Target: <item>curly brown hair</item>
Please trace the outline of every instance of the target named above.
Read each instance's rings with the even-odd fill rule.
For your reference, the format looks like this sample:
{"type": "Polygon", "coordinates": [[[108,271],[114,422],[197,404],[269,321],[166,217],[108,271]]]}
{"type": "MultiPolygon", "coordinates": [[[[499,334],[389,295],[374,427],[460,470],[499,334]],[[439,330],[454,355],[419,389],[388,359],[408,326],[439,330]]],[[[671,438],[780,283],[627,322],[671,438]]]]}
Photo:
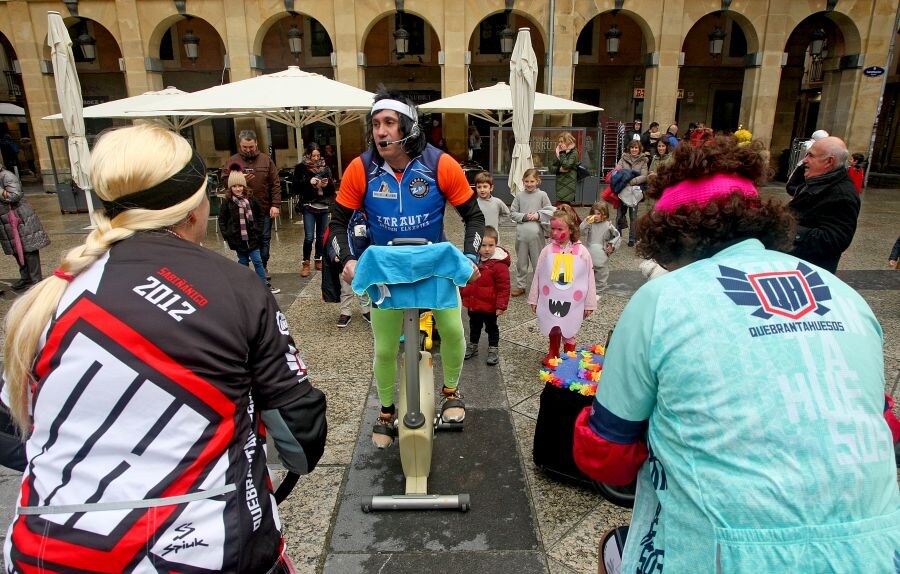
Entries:
{"type": "Polygon", "coordinates": [[[770,179],[772,172],[768,165],[767,152],[762,143],[757,140],[744,147],[738,147],[736,139],[729,136],[719,136],[706,142],[701,146],[676,146],[671,154],[669,161],[658,169],[656,178],[650,184],[646,195],[652,199],[659,199],[664,189],[684,180],[698,179],[716,174],[729,174],[743,176],[758,186],[763,184],[770,179]]]}
{"type": "MultiPolygon", "coordinates": [[[[695,204],[683,205],[670,212],[652,211],[641,216],[637,223],[637,255],[652,259],[667,268],[682,266],[711,256],[724,248],[750,238],[757,238],[769,249],[786,251],[790,248],[795,222],[787,207],[777,201],[745,197],[740,191],[699,206],[695,204]]],[[[698,179],[716,174],[733,174],[742,176],[760,185],[768,179],[770,171],[763,145],[758,141],[739,148],[734,137],[718,137],[699,147],[678,146],[673,153],[673,159],[659,168],[656,178],[651,181],[647,196],[658,200],[667,188],[687,179],[698,179]]]]}

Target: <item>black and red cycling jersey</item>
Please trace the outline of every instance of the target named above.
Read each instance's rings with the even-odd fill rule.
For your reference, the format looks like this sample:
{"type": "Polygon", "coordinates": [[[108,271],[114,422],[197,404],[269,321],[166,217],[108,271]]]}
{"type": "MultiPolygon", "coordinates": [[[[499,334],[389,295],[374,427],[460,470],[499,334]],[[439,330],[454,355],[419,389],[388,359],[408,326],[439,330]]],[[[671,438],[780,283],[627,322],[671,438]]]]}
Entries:
{"type": "Polygon", "coordinates": [[[163,231],[140,233],[119,243],[70,283],[44,336],[34,367],[36,384],[31,388],[33,429],[28,441],[19,509],[6,539],[5,558],[8,572],[266,572],[276,563],[284,547],[266,468],[266,429],[273,435],[287,467],[297,472],[311,471],[323,452],[326,431],[324,395],[310,384],[304,363],[289,333],[286,317],[252,271],[190,242],[163,231]]]}

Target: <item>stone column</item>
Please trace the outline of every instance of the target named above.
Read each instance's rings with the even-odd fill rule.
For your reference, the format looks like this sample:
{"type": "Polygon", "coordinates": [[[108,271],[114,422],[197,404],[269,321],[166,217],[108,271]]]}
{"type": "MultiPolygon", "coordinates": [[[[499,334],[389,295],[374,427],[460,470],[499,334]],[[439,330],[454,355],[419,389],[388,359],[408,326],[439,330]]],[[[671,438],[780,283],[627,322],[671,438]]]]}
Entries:
{"type": "Polygon", "coordinates": [[[555,29],[553,50],[551,57],[553,62],[552,79],[552,90],[551,95],[568,99],[572,97],[574,84],[573,71],[573,60],[577,39],[574,14],[571,10],[565,11],[560,10],[561,1],[557,5],[557,12],[555,16],[555,29]]]}
{"type": "MultiPolygon", "coordinates": [[[[334,9],[334,24],[333,47],[336,55],[335,80],[364,89],[366,88],[365,68],[357,65],[357,54],[361,51],[363,38],[357,38],[357,16],[354,10],[349,7],[347,1],[335,2],[334,9]]],[[[340,128],[341,144],[341,161],[344,168],[352,161],[358,151],[365,147],[364,136],[364,125],[362,121],[355,121],[346,124],[340,128]]]]}
{"type": "MultiPolygon", "coordinates": [[[[677,103],[677,92],[680,72],[679,61],[682,45],[681,31],[678,25],[662,25],[658,32],[658,65],[654,67],[647,66],[645,74],[644,126],[653,121],[659,122],[661,126],[674,121],[677,103]]],[[[660,22],[681,22],[685,13],[685,0],[665,0],[660,22]]]]}
{"type": "MultiPolygon", "coordinates": [[[[256,29],[256,17],[246,12],[246,4],[241,0],[222,0],[222,7],[225,24],[224,30],[217,30],[222,36],[229,62],[229,77],[231,82],[248,79],[256,75],[250,66],[250,55],[252,51],[252,40],[249,36],[248,28],[256,29]],[[252,20],[254,25],[247,21],[252,20]]],[[[267,154],[269,142],[265,118],[258,117],[246,118],[236,117],[235,122],[235,129],[237,133],[244,129],[252,129],[257,133],[259,150],[267,154]]]]}
{"type": "MultiPolygon", "coordinates": [[[[465,62],[465,56],[468,49],[468,39],[465,34],[464,18],[459,18],[459,5],[452,2],[445,2],[443,19],[444,27],[441,48],[445,59],[441,69],[442,83],[441,97],[446,97],[466,92],[468,88],[467,81],[468,71],[465,62]]],[[[457,114],[446,116],[443,123],[443,134],[452,156],[459,158],[467,158],[468,144],[466,116],[457,114]]]]}
{"type": "MultiPolygon", "coordinates": [[[[842,72],[841,79],[841,91],[849,100],[844,121],[844,136],[851,153],[858,151],[868,155],[873,130],[877,117],[878,107],[884,86],[885,76],[871,78],[862,74],[862,69],[849,69],[842,72]]],[[[862,67],[877,66],[888,69],[888,53],[891,41],[896,31],[895,26],[897,15],[900,10],[896,0],[875,0],[871,15],[871,22],[861,50],[865,57],[862,67]]],[[[898,56],[898,47],[895,45],[894,62],[898,56]]]]}
{"type": "Polygon", "coordinates": [[[163,89],[161,73],[145,71],[145,63],[144,40],[142,36],[143,29],[135,0],[118,0],[116,4],[122,54],[125,64],[125,75],[126,89],[129,96],[139,95],[148,91],[157,91],[163,89]]]}
{"type": "MultiPolygon", "coordinates": [[[[44,54],[43,46],[46,40],[47,22],[46,10],[29,10],[29,2],[23,0],[13,0],[5,3],[10,22],[16,22],[10,40],[13,45],[21,70],[22,84],[26,99],[37,167],[43,176],[45,188],[53,191],[52,166],[46,141],[46,136],[57,135],[66,135],[62,121],[46,121],[41,118],[59,111],[53,76],[43,74],[40,67],[44,54]]],[[[56,157],[58,167],[69,170],[60,157],[56,157]]],[[[61,150],[63,146],[56,148],[61,150]]]]}
{"type": "Polygon", "coordinates": [[[766,147],[770,147],[776,113],[781,76],[781,52],[768,51],[762,54],[762,66],[753,68],[747,68],[744,75],[743,94],[741,105],[740,120],[744,127],[752,132],[754,139],[762,140],[766,147]]]}
{"type": "Polygon", "coordinates": [[[657,121],[664,132],[666,125],[674,121],[677,102],[677,92],[680,70],[678,63],[680,46],[675,50],[659,51],[659,66],[646,66],[645,79],[645,95],[643,120],[646,125],[653,121],[657,121]]]}

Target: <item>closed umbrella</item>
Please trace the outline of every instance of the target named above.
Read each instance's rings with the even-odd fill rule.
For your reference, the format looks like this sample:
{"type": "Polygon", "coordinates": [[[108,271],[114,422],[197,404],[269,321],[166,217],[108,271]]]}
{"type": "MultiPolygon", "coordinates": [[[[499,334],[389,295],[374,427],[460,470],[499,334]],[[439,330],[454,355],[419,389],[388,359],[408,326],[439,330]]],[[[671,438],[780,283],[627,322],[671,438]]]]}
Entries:
{"type": "Polygon", "coordinates": [[[510,82],[513,110],[512,126],[515,139],[508,181],[509,189],[513,195],[523,189],[522,176],[527,169],[534,168],[529,140],[533,121],[536,84],[538,73],[536,56],[532,47],[529,28],[520,28],[510,60],[510,82]]]}
{"type": "Polygon", "coordinates": [[[51,50],[51,56],[58,99],[63,122],[68,136],[68,152],[72,178],[76,185],[84,191],[90,216],[93,224],[93,209],[89,176],[90,153],[85,134],[82,105],[82,93],[71,47],[72,43],[69,33],[59,12],[48,11],[48,44],[51,50]]]}

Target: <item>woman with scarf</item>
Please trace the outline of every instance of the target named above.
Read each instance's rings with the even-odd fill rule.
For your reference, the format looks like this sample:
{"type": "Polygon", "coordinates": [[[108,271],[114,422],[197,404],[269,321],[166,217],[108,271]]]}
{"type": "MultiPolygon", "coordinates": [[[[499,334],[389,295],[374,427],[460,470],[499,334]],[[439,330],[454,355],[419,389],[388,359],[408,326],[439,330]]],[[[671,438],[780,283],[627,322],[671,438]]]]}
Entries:
{"type": "Polygon", "coordinates": [[[293,182],[299,196],[298,210],[303,210],[304,238],[302,260],[301,277],[308,277],[311,271],[310,260],[313,245],[315,242],[315,269],[321,271],[324,234],[329,222],[330,207],[335,195],[335,189],[331,172],[321,155],[318,144],[312,142],[307,146],[303,161],[295,167],[293,182]]]}
{"type": "Polygon", "coordinates": [[[50,244],[50,239],[45,232],[37,215],[25,199],[19,178],[0,164],[0,218],[0,243],[5,254],[14,255],[19,266],[20,279],[11,286],[14,291],[25,290],[42,280],[42,274],[39,250],[50,244]]]}

